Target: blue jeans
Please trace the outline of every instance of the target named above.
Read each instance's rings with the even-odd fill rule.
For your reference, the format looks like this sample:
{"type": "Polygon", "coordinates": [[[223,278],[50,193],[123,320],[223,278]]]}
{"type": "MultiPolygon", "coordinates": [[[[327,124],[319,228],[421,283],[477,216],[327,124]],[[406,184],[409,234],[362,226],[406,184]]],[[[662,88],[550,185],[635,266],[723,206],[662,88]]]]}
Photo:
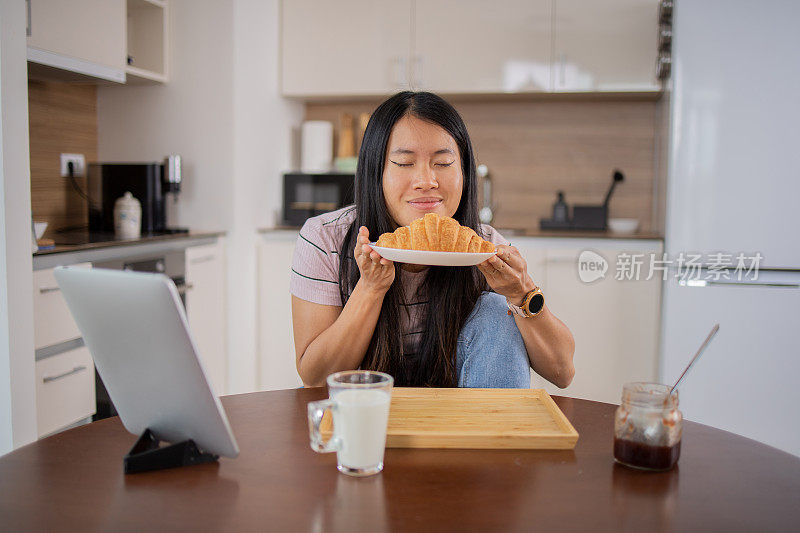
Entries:
{"type": "Polygon", "coordinates": [[[483,292],[460,333],[457,343],[457,366],[459,374],[458,387],[495,388],[529,388],[531,379],[529,360],[522,337],[513,317],[508,315],[505,297],[492,292],[483,292]]]}

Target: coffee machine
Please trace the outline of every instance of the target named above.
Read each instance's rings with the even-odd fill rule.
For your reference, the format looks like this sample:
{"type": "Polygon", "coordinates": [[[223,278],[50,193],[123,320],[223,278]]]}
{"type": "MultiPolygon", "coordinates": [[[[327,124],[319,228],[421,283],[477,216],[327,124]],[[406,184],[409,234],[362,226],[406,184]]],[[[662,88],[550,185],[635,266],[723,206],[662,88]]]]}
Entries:
{"type": "Polygon", "coordinates": [[[181,188],[181,157],[177,155],[170,155],[163,162],[139,163],[91,163],[88,167],[89,225],[89,232],[94,233],[114,233],[114,206],[117,199],[129,191],[141,204],[141,235],[153,235],[169,233],[186,233],[188,229],[168,227],[166,217],[166,201],[169,195],[176,201],[181,188]]]}

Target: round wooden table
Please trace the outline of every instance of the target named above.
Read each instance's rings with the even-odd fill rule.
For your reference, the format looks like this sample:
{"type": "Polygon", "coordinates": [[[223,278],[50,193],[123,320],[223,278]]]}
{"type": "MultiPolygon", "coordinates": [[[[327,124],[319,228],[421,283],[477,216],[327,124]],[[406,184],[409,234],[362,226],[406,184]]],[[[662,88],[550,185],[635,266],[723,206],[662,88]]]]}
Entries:
{"type": "Polygon", "coordinates": [[[222,398],[241,451],[240,457],[209,464],[124,476],[122,459],[135,440],[115,417],[61,433],[19,449],[0,458],[0,529],[7,531],[100,531],[189,530],[212,531],[518,531],[797,531],[800,523],[800,459],[752,440],[695,423],[685,422],[680,462],[674,470],[660,474],[637,471],[615,464],[612,454],[613,405],[559,397],[554,399],[581,435],[576,447],[571,451],[386,449],[384,473],[368,478],[353,478],[337,473],[335,454],[315,454],[309,447],[305,404],[327,396],[324,388],[254,393],[222,398]]]}

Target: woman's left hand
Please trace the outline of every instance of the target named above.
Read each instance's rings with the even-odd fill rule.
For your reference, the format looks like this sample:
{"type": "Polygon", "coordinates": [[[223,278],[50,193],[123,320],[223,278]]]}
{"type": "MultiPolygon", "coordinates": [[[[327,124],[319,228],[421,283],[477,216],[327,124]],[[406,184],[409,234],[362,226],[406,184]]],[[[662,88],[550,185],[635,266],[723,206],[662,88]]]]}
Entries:
{"type": "Polygon", "coordinates": [[[527,270],[527,263],[515,247],[504,245],[496,245],[497,253],[477,266],[485,277],[490,287],[493,291],[506,297],[512,304],[521,305],[525,295],[536,287],[527,270]]]}

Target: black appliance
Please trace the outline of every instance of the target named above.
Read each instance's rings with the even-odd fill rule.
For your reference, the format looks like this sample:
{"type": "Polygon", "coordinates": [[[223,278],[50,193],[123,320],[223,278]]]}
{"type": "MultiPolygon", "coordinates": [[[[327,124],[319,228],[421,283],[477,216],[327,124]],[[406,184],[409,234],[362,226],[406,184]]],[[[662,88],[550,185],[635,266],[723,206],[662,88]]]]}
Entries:
{"type": "Polygon", "coordinates": [[[317,174],[303,173],[286,173],[283,180],[283,223],[290,226],[301,226],[308,218],[338,209],[354,203],[354,173],[321,173],[317,174]]]}
{"type": "Polygon", "coordinates": [[[168,156],[163,163],[91,163],[88,168],[89,224],[89,231],[93,233],[114,233],[114,206],[117,199],[129,191],[141,203],[142,213],[141,234],[146,235],[169,233],[184,233],[186,229],[168,227],[166,217],[166,195],[171,194],[176,202],[181,185],[181,163],[180,156],[168,156]]]}
{"type": "Polygon", "coordinates": [[[553,219],[540,219],[540,230],[555,230],[559,229],[574,230],[607,230],[608,209],[611,197],[617,183],[624,181],[624,174],[620,171],[615,169],[611,185],[605,197],[603,204],[599,205],[574,205],[572,211],[572,217],[565,216],[569,211],[563,200],[563,193],[559,190],[557,202],[554,206],[553,219]]]}

